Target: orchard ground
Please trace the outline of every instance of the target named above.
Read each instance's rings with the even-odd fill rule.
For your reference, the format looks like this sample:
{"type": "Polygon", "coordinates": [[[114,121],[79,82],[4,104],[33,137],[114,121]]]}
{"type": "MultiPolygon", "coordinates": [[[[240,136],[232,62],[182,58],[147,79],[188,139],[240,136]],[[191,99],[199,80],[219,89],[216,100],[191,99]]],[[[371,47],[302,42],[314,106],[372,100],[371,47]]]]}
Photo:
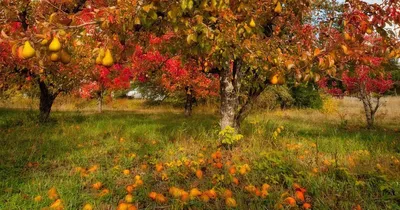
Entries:
{"type": "Polygon", "coordinates": [[[82,209],[87,203],[96,209],[115,209],[119,205],[130,202],[140,209],[225,209],[229,206],[239,209],[262,209],[285,208],[302,209],[305,202],[315,209],[400,209],[400,99],[395,97],[385,98],[386,103],[377,114],[377,129],[365,130],[361,102],[348,98],[342,100],[326,99],[323,110],[296,110],[258,111],[250,116],[243,125],[242,133],[245,137],[230,149],[219,146],[217,109],[212,105],[197,107],[191,119],[184,117],[183,110],[168,106],[146,106],[142,101],[122,100],[108,102],[102,114],[95,113],[95,102],[77,101],[67,98],[57,98],[51,122],[40,126],[33,121],[37,113],[30,106],[34,101],[18,97],[2,103],[0,123],[0,209],[40,209],[52,206],[67,209],[82,209]],[[280,134],[274,139],[273,134],[282,125],[280,134]],[[133,199],[126,198],[127,193],[133,195],[133,199]],[[202,195],[195,192],[194,187],[201,191],[202,195]],[[297,200],[292,203],[290,196],[297,200]]]}

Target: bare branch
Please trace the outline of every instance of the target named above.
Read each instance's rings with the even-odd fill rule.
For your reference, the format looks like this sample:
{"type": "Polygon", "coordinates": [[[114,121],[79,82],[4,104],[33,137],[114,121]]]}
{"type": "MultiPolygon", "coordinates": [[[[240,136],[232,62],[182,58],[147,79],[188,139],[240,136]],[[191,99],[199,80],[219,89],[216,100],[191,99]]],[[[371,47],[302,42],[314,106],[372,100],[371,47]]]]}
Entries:
{"type": "Polygon", "coordinates": [[[378,96],[377,99],[377,101],[375,107],[373,111],[373,114],[375,114],[380,106],[380,98],[382,97],[378,96]]]}
{"type": "Polygon", "coordinates": [[[59,11],[60,11],[65,14],[68,15],[68,13],[67,13],[61,9],[59,8],[58,7],[47,0],[44,0],[44,2],[45,2],[51,6],[59,11]]]}
{"type": "Polygon", "coordinates": [[[98,21],[94,21],[92,22],[88,22],[80,25],[70,26],[65,26],[65,28],[70,29],[83,27],[88,25],[92,25],[99,24],[99,22],[98,21]]]}

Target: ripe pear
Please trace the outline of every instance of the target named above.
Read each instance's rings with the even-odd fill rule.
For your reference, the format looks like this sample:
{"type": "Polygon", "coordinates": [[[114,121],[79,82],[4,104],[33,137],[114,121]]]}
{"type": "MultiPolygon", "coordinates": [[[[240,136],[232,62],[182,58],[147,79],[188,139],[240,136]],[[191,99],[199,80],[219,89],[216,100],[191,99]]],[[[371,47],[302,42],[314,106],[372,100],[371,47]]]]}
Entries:
{"type": "Polygon", "coordinates": [[[102,58],[104,58],[105,54],[105,52],[104,48],[101,48],[99,51],[99,56],[102,58]]]}
{"type": "Polygon", "coordinates": [[[101,65],[102,63],[102,57],[101,59],[100,55],[98,55],[95,62],[96,62],[97,65],[101,65]]]}
{"type": "Polygon", "coordinates": [[[31,45],[29,42],[30,41],[25,41],[25,42],[22,53],[22,57],[26,59],[32,58],[35,54],[35,50],[31,45]]]}
{"type": "Polygon", "coordinates": [[[98,55],[96,59],[96,64],[101,65],[102,63],[102,61],[105,55],[105,52],[103,48],[101,48],[98,55]]]}
{"type": "Polygon", "coordinates": [[[54,37],[52,41],[49,46],[49,50],[53,52],[58,52],[61,48],[61,44],[57,37],[54,37]]]}
{"type": "Polygon", "coordinates": [[[60,59],[60,55],[59,52],[53,52],[55,53],[51,53],[50,58],[51,61],[56,62],[60,59]]]}
{"type": "Polygon", "coordinates": [[[12,54],[14,57],[18,57],[18,46],[19,48],[18,44],[14,44],[12,47],[12,54]]]}
{"type": "Polygon", "coordinates": [[[277,84],[279,79],[278,80],[278,76],[279,75],[275,74],[270,78],[270,82],[272,85],[276,85],[277,84]]]}
{"type": "Polygon", "coordinates": [[[49,40],[47,39],[43,39],[40,44],[43,46],[47,44],[49,40]]]}
{"type": "Polygon", "coordinates": [[[107,49],[104,57],[102,61],[102,65],[108,67],[112,66],[114,62],[113,58],[109,49],[107,49]]]}
{"type": "Polygon", "coordinates": [[[282,7],[280,2],[278,1],[276,6],[274,10],[276,13],[281,13],[282,11],[282,7]]]}
{"type": "Polygon", "coordinates": [[[18,58],[23,59],[24,59],[23,54],[23,46],[19,46],[18,49],[18,53],[17,51],[18,58]]]}
{"type": "Polygon", "coordinates": [[[252,18],[249,24],[251,28],[252,27],[255,27],[256,25],[254,19],[252,18]]]}
{"type": "Polygon", "coordinates": [[[67,64],[71,61],[71,57],[66,51],[62,50],[61,49],[60,55],[61,61],[63,64],[67,64]]]}
{"type": "Polygon", "coordinates": [[[67,35],[66,34],[65,30],[59,30],[58,33],[58,35],[63,36],[67,35]]]}

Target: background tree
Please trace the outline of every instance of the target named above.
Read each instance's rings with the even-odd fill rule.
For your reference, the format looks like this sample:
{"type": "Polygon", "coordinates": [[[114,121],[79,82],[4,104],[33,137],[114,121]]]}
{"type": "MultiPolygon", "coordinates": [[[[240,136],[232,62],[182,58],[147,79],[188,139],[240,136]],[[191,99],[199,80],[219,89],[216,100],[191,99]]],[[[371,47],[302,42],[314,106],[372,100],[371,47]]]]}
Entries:
{"type": "Polygon", "coordinates": [[[89,71],[90,79],[82,83],[79,92],[81,97],[86,98],[97,98],[98,112],[102,113],[103,108],[103,99],[108,90],[110,95],[111,91],[120,90],[128,90],[131,86],[132,74],[131,69],[127,67],[123,67],[121,64],[116,64],[109,68],[99,65],[95,66],[92,71],[89,71]]]}
{"type": "Polygon", "coordinates": [[[220,78],[221,116],[221,130],[228,126],[239,128],[241,122],[249,112],[254,101],[269,84],[276,84],[280,78],[289,73],[294,74],[295,72],[299,74],[309,66],[312,59],[313,27],[305,23],[305,19],[309,14],[311,2],[306,0],[300,1],[260,1],[256,0],[246,1],[199,1],[183,0],[178,2],[150,1],[145,1],[143,8],[139,15],[160,14],[159,22],[167,32],[173,30],[177,35],[172,38],[174,45],[170,50],[180,55],[184,61],[196,58],[201,60],[208,65],[204,68],[206,72],[218,73],[220,78]]]}
{"type": "Polygon", "coordinates": [[[336,96],[342,96],[346,94],[355,96],[362,101],[367,121],[367,125],[370,129],[374,124],[374,116],[380,105],[380,97],[390,89],[393,83],[390,75],[386,72],[384,67],[390,60],[399,55],[397,48],[399,45],[399,37],[391,28],[387,28],[386,24],[393,23],[398,26],[400,20],[399,1],[384,1],[381,5],[375,4],[369,4],[362,1],[355,0],[353,1],[347,1],[343,6],[343,13],[338,14],[333,11],[330,13],[338,15],[340,17],[328,16],[324,26],[320,26],[320,45],[321,49],[318,57],[319,69],[328,77],[319,82],[321,86],[330,93],[336,96]],[[338,23],[333,21],[338,19],[338,23]]]}
{"type": "Polygon", "coordinates": [[[156,86],[161,88],[155,88],[161,94],[165,94],[170,95],[182,93],[185,95],[185,116],[191,116],[193,103],[196,98],[214,97],[218,95],[218,76],[203,71],[203,66],[200,65],[201,61],[192,59],[188,60],[183,63],[180,55],[162,55],[157,49],[169,44],[168,41],[171,37],[171,35],[167,35],[160,38],[151,35],[149,39],[153,47],[146,52],[144,52],[142,48],[138,46],[132,58],[132,67],[136,80],[140,83],[151,83],[153,87],[156,86]],[[160,45],[161,44],[164,46],[157,46],[160,45]]]}

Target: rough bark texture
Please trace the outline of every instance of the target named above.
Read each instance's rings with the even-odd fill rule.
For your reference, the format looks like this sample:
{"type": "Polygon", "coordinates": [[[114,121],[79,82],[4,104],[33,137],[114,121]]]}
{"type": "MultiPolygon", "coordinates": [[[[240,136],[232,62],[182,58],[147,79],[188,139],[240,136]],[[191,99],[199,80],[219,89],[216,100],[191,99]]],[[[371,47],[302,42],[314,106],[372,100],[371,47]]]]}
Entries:
{"type": "Polygon", "coordinates": [[[185,116],[189,117],[190,116],[192,115],[193,97],[190,87],[186,87],[186,95],[185,112],[185,116]]]}
{"type": "Polygon", "coordinates": [[[54,101],[58,94],[58,92],[56,93],[51,93],[48,88],[46,84],[42,81],[39,81],[40,95],[40,104],[39,109],[40,111],[39,116],[39,120],[40,122],[44,122],[47,121],[50,115],[51,109],[54,101]]]}
{"type": "Polygon", "coordinates": [[[98,112],[101,113],[102,113],[103,109],[103,95],[102,91],[99,91],[97,94],[97,98],[98,112]]]}
{"type": "Polygon", "coordinates": [[[245,118],[249,115],[250,112],[253,107],[253,104],[256,99],[259,96],[257,95],[253,95],[255,96],[250,96],[246,101],[241,107],[237,113],[235,117],[235,124],[237,129],[240,129],[241,124],[245,118]]]}
{"type": "Polygon", "coordinates": [[[236,113],[238,108],[239,98],[240,82],[238,77],[240,74],[240,65],[239,61],[235,61],[232,70],[228,69],[223,69],[220,74],[220,85],[221,105],[220,110],[221,116],[220,125],[222,131],[225,127],[229,126],[234,128],[238,128],[238,125],[236,123],[236,113]]]}
{"type": "Polygon", "coordinates": [[[365,98],[363,99],[362,100],[364,106],[365,116],[366,114],[367,126],[368,128],[372,128],[374,124],[374,116],[371,110],[369,104],[368,106],[368,102],[365,98]]]}
{"type": "Polygon", "coordinates": [[[380,106],[380,97],[376,98],[376,102],[374,106],[373,101],[373,99],[371,95],[362,89],[360,92],[360,94],[359,99],[362,101],[365,113],[367,124],[367,128],[371,129],[372,128],[374,127],[375,117],[375,115],[377,111],[380,106]]]}

